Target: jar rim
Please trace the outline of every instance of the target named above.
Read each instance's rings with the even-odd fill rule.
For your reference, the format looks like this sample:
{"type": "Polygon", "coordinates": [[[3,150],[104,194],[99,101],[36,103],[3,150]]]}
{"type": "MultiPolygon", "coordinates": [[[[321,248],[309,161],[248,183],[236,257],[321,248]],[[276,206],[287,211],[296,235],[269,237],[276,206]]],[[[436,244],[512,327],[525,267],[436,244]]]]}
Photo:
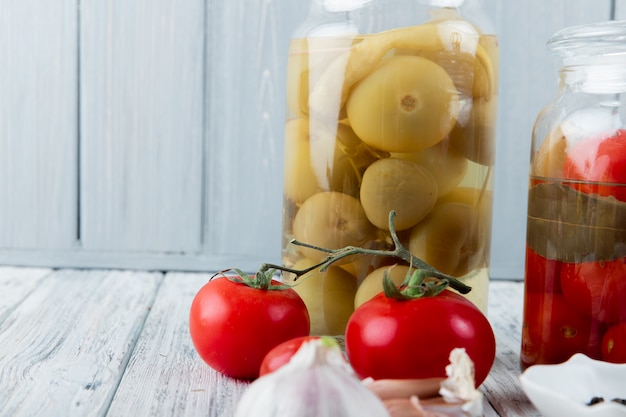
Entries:
{"type": "Polygon", "coordinates": [[[549,49],[554,53],[567,57],[575,55],[580,56],[621,55],[626,54],[626,20],[614,20],[602,22],[573,26],[565,28],[554,34],[547,44],[549,49]]]}

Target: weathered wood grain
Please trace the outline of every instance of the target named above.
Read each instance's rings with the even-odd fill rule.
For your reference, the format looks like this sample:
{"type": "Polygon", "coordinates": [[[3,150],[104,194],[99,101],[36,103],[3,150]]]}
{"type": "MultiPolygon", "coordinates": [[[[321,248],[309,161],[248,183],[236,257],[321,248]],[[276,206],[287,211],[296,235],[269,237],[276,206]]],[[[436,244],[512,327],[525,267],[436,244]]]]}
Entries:
{"type": "Polygon", "coordinates": [[[0,5],[0,248],[39,249],[67,249],[73,247],[77,237],[77,119],[77,13],[76,0],[3,0],[0,5]]]}
{"type": "Polygon", "coordinates": [[[614,19],[617,20],[621,20],[626,19],[626,3],[622,0],[612,0],[612,1],[614,5],[614,19]]]}
{"type": "Polygon", "coordinates": [[[555,32],[567,26],[606,20],[610,19],[611,0],[594,1],[582,0],[552,1],[536,0],[514,1],[486,0],[486,4],[495,22],[500,43],[500,87],[495,177],[494,220],[492,250],[492,277],[511,279],[519,278],[523,273],[526,226],[527,195],[532,127],[541,109],[548,104],[557,93],[559,60],[548,51],[546,43],[555,32]]]}
{"type": "Polygon", "coordinates": [[[114,0],[81,2],[81,52],[80,56],[81,114],[81,196],[80,236],[83,249],[110,253],[126,251],[174,253],[199,251],[202,237],[203,155],[204,101],[204,0],[192,0],[172,2],[167,0],[114,0]]]}
{"type": "Polygon", "coordinates": [[[46,277],[0,324],[0,414],[8,416],[103,416],[108,407],[149,310],[162,277],[160,273],[134,273],[114,271],[86,271],[62,270],[46,277]]]}
{"type": "MultiPolygon", "coordinates": [[[[0,269],[0,294],[11,293],[17,297],[0,322],[0,415],[23,416],[42,415],[167,417],[174,416],[230,417],[248,384],[221,376],[202,361],[193,348],[188,331],[188,312],[193,297],[209,278],[209,274],[167,273],[164,279],[160,273],[120,271],[101,271],[13,269],[0,269]],[[17,285],[14,279],[18,277],[26,283],[17,285]]],[[[492,281],[490,288],[489,316],[497,338],[497,358],[491,373],[481,388],[485,396],[484,417],[540,417],[522,391],[519,382],[519,351],[523,297],[523,284],[519,282],[492,281]]]]}
{"type": "Polygon", "coordinates": [[[120,417],[139,414],[153,417],[196,416],[228,417],[233,415],[237,401],[247,384],[230,379],[220,375],[201,360],[194,349],[189,335],[188,324],[189,309],[195,293],[208,281],[209,275],[195,274],[167,273],[159,291],[158,296],[147,320],[108,413],[109,417],[120,417]]]}
{"type": "MultiPolygon", "coordinates": [[[[183,269],[191,270],[220,269],[222,259],[240,257],[242,269],[254,269],[262,262],[276,262],[280,256],[283,130],[287,41],[307,13],[307,1],[271,0],[257,2],[233,1],[148,1],[4,0],[0,12],[0,230],[0,263],[14,265],[183,269]]],[[[551,35],[565,26],[609,19],[612,4],[618,18],[626,18],[624,0],[512,1],[484,0],[486,14],[493,20],[500,40],[500,96],[491,277],[512,279],[521,275],[523,267],[528,158],[532,125],[538,113],[556,92],[558,59],[550,56],[544,44],[551,35]]]]}
{"type": "Polygon", "coordinates": [[[280,261],[282,214],[283,159],[287,56],[290,37],[308,13],[307,1],[268,0],[244,3],[232,1],[209,1],[206,16],[208,26],[206,66],[208,70],[207,87],[207,128],[206,137],[207,151],[205,203],[207,219],[205,226],[206,241],[205,248],[208,253],[224,256],[234,253],[245,255],[247,264],[242,268],[257,267],[263,262],[276,262],[280,261]],[[247,237],[233,240],[233,236],[247,237]]]}
{"type": "Polygon", "coordinates": [[[21,303],[28,294],[36,289],[39,284],[51,271],[50,269],[42,268],[41,269],[29,268],[0,267],[0,324],[9,313],[21,303]]]}
{"type": "Polygon", "coordinates": [[[490,284],[490,294],[488,316],[496,335],[497,353],[496,360],[490,374],[483,384],[481,389],[500,416],[507,417],[519,416],[534,417],[540,417],[539,413],[522,391],[519,379],[521,373],[519,359],[521,332],[521,321],[523,310],[523,282],[493,281],[490,284]]]}

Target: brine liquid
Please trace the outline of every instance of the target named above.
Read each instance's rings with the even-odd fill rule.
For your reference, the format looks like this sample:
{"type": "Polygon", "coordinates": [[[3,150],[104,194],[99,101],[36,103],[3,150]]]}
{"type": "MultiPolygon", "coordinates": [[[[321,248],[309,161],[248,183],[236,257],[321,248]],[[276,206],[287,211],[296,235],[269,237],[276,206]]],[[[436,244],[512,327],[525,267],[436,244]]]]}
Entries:
{"type": "Polygon", "coordinates": [[[613,326],[626,321],[626,244],[626,204],[613,197],[623,185],[600,184],[578,181],[557,181],[540,178],[530,178],[527,243],[525,266],[525,292],[521,354],[521,367],[525,368],[531,365],[559,363],[568,360],[574,353],[582,353],[594,359],[605,359],[607,343],[603,336],[613,326]],[[600,187],[602,196],[595,193],[600,187]]]}
{"type": "MultiPolygon", "coordinates": [[[[355,246],[379,249],[393,249],[387,221],[390,208],[395,211],[398,236],[411,253],[442,271],[465,281],[473,287],[469,297],[485,313],[487,306],[492,210],[493,169],[498,58],[495,38],[482,36],[478,39],[480,55],[471,55],[462,48],[443,49],[442,42],[403,40],[401,36],[386,44],[403,46],[379,51],[375,34],[354,38],[314,38],[292,40],[288,62],[287,117],[285,129],[285,159],[283,264],[301,270],[323,260],[328,253],[290,244],[291,239],[329,249],[355,246]],[[388,100],[392,109],[371,112],[382,100],[388,100]],[[390,88],[405,93],[397,103],[387,92],[390,88]],[[362,55],[347,52],[357,44],[362,55]],[[418,97],[412,96],[414,88],[424,93],[418,97]],[[415,117],[402,115],[402,111],[415,112],[415,117]],[[424,71],[408,72],[411,67],[424,71]],[[423,103],[423,109],[413,107],[423,103]],[[416,131],[407,135],[407,129],[416,131]]],[[[354,307],[354,295],[371,271],[404,261],[382,257],[358,256],[339,262],[327,273],[308,278],[311,282],[295,286],[309,308],[315,334],[341,334],[354,307]]],[[[429,36],[439,36],[437,31],[419,27],[429,36]]],[[[461,46],[464,38],[454,38],[461,46]]]]}

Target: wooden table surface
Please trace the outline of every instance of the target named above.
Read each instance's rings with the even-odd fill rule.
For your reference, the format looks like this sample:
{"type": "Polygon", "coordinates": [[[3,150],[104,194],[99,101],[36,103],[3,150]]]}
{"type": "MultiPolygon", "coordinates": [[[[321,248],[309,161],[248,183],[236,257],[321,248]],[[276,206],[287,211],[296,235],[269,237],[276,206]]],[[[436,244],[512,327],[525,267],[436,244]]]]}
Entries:
{"type": "MultiPolygon", "coordinates": [[[[189,307],[193,297],[211,274],[98,270],[42,269],[1,267],[0,272],[0,416],[212,416],[227,417],[233,415],[238,399],[246,388],[246,384],[222,376],[203,363],[192,346],[187,328],[189,307]]],[[[485,395],[485,416],[540,416],[521,390],[518,379],[520,373],[518,360],[521,323],[523,283],[493,280],[490,286],[489,317],[497,337],[497,357],[490,375],[481,388],[485,395]]]]}

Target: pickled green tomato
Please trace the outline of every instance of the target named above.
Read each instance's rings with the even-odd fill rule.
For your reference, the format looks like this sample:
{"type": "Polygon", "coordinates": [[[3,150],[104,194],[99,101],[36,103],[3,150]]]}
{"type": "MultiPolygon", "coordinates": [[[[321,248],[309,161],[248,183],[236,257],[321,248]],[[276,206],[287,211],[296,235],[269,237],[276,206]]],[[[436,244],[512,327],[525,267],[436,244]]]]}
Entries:
{"type": "Polygon", "coordinates": [[[385,271],[389,272],[390,277],[396,286],[399,286],[404,280],[410,269],[407,265],[394,265],[392,266],[384,266],[377,269],[368,274],[359,286],[355,296],[354,303],[355,309],[379,293],[383,291],[383,286],[382,282],[385,271]]]}
{"type": "Polygon", "coordinates": [[[456,277],[460,277],[467,274],[474,269],[485,264],[486,260],[484,250],[487,237],[485,231],[481,224],[479,212],[469,204],[457,203],[450,203],[438,204],[427,218],[411,231],[409,249],[411,253],[443,272],[456,277]]]}
{"type": "Polygon", "coordinates": [[[494,165],[495,155],[495,143],[497,99],[492,96],[489,100],[482,98],[473,100],[472,104],[465,109],[464,114],[459,116],[459,120],[450,133],[450,144],[460,153],[470,160],[482,165],[489,166],[494,165]]]}
{"type": "MultiPolygon", "coordinates": [[[[375,230],[367,218],[359,200],[347,194],[332,191],[315,194],[304,202],[295,216],[293,224],[293,234],[296,240],[328,249],[339,249],[349,245],[356,246],[363,246],[373,238],[375,230]]],[[[306,257],[316,262],[320,261],[327,255],[323,252],[308,248],[299,248],[300,252],[306,257]]]]}
{"type": "Polygon", "coordinates": [[[295,39],[291,41],[289,48],[289,58],[287,62],[287,76],[286,89],[287,109],[295,116],[300,117],[304,117],[308,115],[308,97],[309,83],[309,63],[308,44],[306,39],[295,39]]]}
{"type": "Polygon", "coordinates": [[[309,117],[309,93],[310,87],[315,85],[331,63],[340,55],[348,50],[359,38],[349,36],[347,37],[313,37],[301,39],[292,39],[289,46],[289,54],[287,64],[287,81],[286,85],[287,109],[292,117],[309,117]]]}
{"type": "Polygon", "coordinates": [[[380,229],[389,231],[389,212],[393,209],[396,213],[395,226],[399,231],[411,228],[423,219],[434,207],[438,194],[437,184],[435,179],[426,168],[412,161],[393,158],[384,158],[375,162],[366,170],[362,180],[360,193],[361,203],[370,222],[380,229]]]}
{"type": "MultiPolygon", "coordinates": [[[[287,281],[303,300],[308,310],[311,322],[311,328],[310,333],[314,335],[339,335],[344,333],[347,322],[354,309],[353,301],[357,290],[357,279],[351,274],[338,266],[330,266],[324,273],[316,270],[302,276],[295,281],[293,276],[288,277],[287,281]]],[[[294,269],[305,269],[316,263],[308,259],[303,258],[294,264],[294,269]]]]}
{"type": "MultiPolygon", "coordinates": [[[[337,137],[339,130],[333,132],[321,126],[314,128],[312,135],[308,119],[295,119],[286,123],[285,130],[285,154],[289,157],[285,158],[285,170],[284,191],[285,197],[299,205],[312,195],[321,191],[348,190],[356,196],[358,188],[358,173],[340,146],[337,137]]],[[[346,130],[345,125],[341,130],[346,130]]]]}
{"type": "Polygon", "coordinates": [[[318,191],[318,182],[310,162],[310,149],[308,137],[308,122],[304,119],[296,119],[286,123],[285,130],[285,154],[290,156],[285,161],[285,168],[284,191],[285,197],[297,203],[301,203],[318,191]]]}
{"type": "Polygon", "coordinates": [[[430,60],[417,56],[394,56],[385,59],[375,70],[354,86],[347,100],[346,109],[349,122],[359,137],[366,143],[379,149],[391,152],[416,152],[427,148],[441,141],[452,129],[456,121],[459,105],[459,97],[454,83],[443,68],[430,60]]]}
{"type": "Polygon", "coordinates": [[[466,158],[449,145],[449,141],[443,141],[422,151],[413,153],[393,153],[392,156],[396,158],[410,160],[416,162],[427,169],[433,176],[437,184],[438,192],[438,196],[441,197],[454,189],[461,181],[464,177],[467,171],[468,162],[466,158]]]}

